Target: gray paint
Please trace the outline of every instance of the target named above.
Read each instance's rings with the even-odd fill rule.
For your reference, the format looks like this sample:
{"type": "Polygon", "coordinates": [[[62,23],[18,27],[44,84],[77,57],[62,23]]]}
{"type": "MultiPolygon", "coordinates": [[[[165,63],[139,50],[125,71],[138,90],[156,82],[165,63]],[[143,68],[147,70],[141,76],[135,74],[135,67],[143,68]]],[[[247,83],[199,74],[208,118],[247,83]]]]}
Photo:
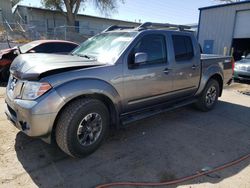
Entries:
{"type": "Polygon", "coordinates": [[[224,54],[224,49],[226,46],[227,50],[225,55],[230,55],[231,51],[232,40],[234,35],[235,26],[236,12],[239,11],[243,10],[250,9],[250,2],[245,2],[243,3],[238,3],[230,5],[224,6],[217,6],[208,8],[200,9],[200,15],[199,36],[198,34],[199,42],[203,48],[204,44],[204,40],[214,40],[214,48],[213,53],[218,54],[224,54]]]}
{"type": "MultiPolygon", "coordinates": [[[[217,75],[226,83],[231,77],[231,57],[224,57],[213,55],[201,55],[199,46],[195,36],[187,32],[166,31],[160,30],[145,30],[139,32],[135,39],[130,43],[114,64],[108,64],[96,66],[96,62],[90,67],[79,67],[79,69],[50,75],[41,79],[40,82],[48,82],[54,88],[34,101],[17,99],[12,93],[16,94],[17,86],[27,81],[19,79],[13,92],[8,84],[6,102],[17,113],[17,117],[13,117],[8,109],[5,110],[9,118],[16,122],[16,126],[20,129],[20,122],[27,122],[29,127],[25,133],[31,136],[38,136],[49,139],[51,131],[58,113],[69,101],[78,97],[100,95],[109,99],[115,107],[114,114],[117,117],[122,114],[154,105],[173,100],[190,97],[196,97],[202,92],[208,81],[212,76],[217,75]],[[162,63],[136,67],[131,69],[128,65],[128,56],[133,48],[142,37],[151,34],[160,34],[166,37],[167,55],[167,61],[162,63]],[[174,52],[172,41],[172,35],[176,34],[190,36],[192,40],[194,53],[194,57],[188,61],[176,62],[174,52]]],[[[39,55],[43,62],[43,69],[39,69],[39,63],[34,63],[34,59],[38,60],[38,55],[31,54],[18,57],[12,65],[11,70],[13,75],[20,75],[31,74],[36,78],[41,74],[48,71],[67,67],[65,62],[74,62],[75,66],[81,64],[86,65],[88,60],[81,58],[72,57],[71,55],[63,56],[53,65],[51,63],[60,57],[53,55],[39,55]],[[26,61],[26,63],[21,62],[26,61]]]]}

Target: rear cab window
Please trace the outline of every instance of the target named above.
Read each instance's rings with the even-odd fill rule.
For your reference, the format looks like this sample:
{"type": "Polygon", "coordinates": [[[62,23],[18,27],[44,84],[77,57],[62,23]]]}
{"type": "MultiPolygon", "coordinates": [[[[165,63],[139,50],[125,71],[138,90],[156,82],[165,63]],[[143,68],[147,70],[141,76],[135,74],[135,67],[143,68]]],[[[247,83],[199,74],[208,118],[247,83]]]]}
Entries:
{"type": "Polygon", "coordinates": [[[183,35],[179,35],[173,34],[175,35],[172,35],[173,44],[175,56],[175,60],[178,62],[182,61],[191,60],[194,56],[194,52],[192,40],[190,36],[183,35]]]}

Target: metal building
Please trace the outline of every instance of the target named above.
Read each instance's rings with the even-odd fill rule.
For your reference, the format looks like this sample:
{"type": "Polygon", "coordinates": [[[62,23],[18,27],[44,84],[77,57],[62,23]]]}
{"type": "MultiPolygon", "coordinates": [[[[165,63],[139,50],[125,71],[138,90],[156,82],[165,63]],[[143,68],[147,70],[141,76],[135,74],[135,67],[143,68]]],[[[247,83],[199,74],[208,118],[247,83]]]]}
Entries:
{"type": "Polygon", "coordinates": [[[249,0],[228,4],[224,4],[213,6],[200,8],[200,14],[198,30],[198,39],[205,54],[206,53],[211,53],[227,55],[235,55],[236,59],[246,54],[250,53],[250,1],[249,0]]]}

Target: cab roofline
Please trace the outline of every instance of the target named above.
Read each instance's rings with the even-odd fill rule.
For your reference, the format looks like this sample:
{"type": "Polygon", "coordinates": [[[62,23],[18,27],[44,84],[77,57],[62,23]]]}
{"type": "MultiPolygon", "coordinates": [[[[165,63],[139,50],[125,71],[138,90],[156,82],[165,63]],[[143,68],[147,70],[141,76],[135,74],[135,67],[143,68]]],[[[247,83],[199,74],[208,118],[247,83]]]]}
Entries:
{"type": "Polygon", "coordinates": [[[139,31],[155,29],[167,30],[182,31],[187,31],[191,32],[192,31],[190,26],[183,25],[179,25],[166,23],[161,23],[145,22],[146,23],[142,23],[140,26],[136,27],[128,26],[123,26],[113,25],[104,30],[103,33],[113,31],[121,31],[126,30],[139,31]]]}

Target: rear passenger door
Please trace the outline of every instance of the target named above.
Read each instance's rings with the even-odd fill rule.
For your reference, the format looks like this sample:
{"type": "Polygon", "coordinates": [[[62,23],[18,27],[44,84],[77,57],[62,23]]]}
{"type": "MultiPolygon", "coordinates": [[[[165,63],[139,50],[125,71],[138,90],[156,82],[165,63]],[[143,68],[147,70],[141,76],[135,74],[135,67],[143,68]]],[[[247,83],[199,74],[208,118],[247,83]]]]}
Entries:
{"type": "Polygon", "coordinates": [[[133,46],[126,56],[127,57],[124,64],[124,95],[125,111],[129,111],[159,103],[167,99],[172,90],[172,71],[168,72],[169,64],[167,58],[167,49],[166,36],[163,34],[146,34],[138,39],[133,46]],[[147,53],[148,57],[147,62],[142,63],[138,65],[134,65],[134,60],[135,54],[140,52],[147,53]]]}
{"type": "Polygon", "coordinates": [[[178,97],[184,97],[193,95],[197,90],[199,85],[200,79],[200,54],[194,46],[194,43],[192,39],[191,35],[179,34],[172,34],[172,38],[174,55],[172,60],[174,65],[173,73],[174,72],[173,88],[178,97]]]}

